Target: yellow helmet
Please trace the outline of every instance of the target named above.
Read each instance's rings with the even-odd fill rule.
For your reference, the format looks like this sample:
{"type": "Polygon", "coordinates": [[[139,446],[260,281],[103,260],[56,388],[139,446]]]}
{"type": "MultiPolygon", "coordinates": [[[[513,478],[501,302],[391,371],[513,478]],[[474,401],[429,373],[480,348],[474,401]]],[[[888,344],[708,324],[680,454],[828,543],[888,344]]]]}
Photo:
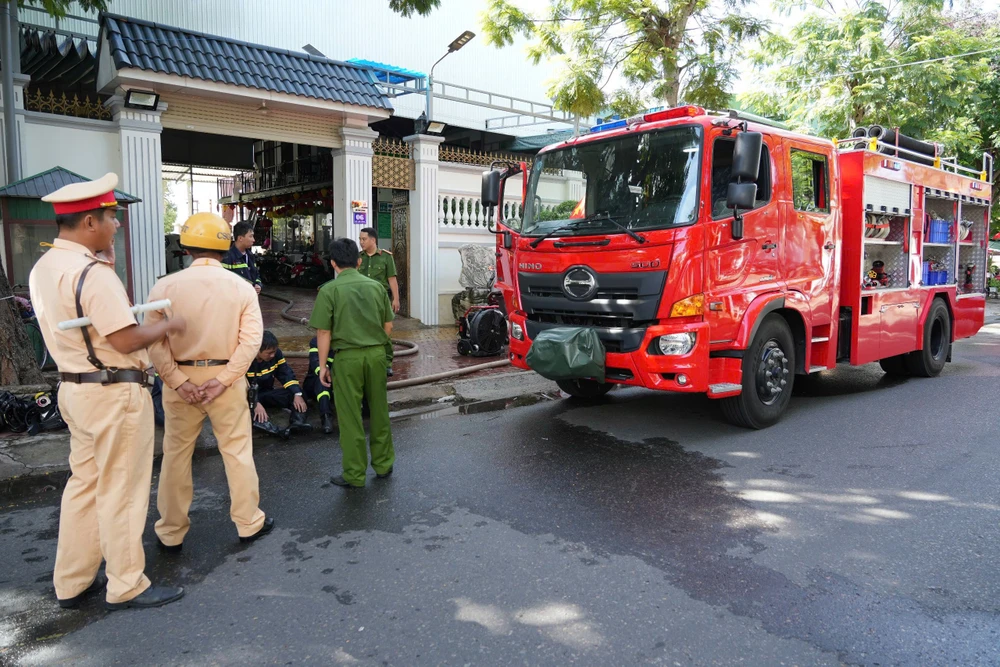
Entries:
{"type": "Polygon", "coordinates": [[[206,250],[215,250],[224,252],[229,250],[232,242],[232,232],[229,224],[219,215],[209,212],[201,212],[193,215],[186,220],[181,229],[180,238],[180,243],[182,247],[206,250]]]}

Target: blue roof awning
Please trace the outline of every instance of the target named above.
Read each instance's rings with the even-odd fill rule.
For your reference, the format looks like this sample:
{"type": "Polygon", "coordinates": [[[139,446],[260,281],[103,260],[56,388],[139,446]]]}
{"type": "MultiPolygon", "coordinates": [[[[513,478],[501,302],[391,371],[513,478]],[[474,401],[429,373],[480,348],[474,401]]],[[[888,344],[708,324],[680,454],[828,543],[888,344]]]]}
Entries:
{"type": "Polygon", "coordinates": [[[372,69],[375,77],[378,81],[396,84],[414,80],[426,78],[425,74],[415,71],[369,60],[357,58],[352,58],[345,61],[348,63],[372,69]]]}

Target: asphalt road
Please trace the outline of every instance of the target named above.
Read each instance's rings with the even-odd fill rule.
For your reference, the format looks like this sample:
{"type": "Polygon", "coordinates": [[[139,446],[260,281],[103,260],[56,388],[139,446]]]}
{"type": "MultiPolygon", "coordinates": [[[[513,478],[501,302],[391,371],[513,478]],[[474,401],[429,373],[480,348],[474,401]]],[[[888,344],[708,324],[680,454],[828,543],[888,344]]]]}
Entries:
{"type": "Polygon", "coordinates": [[[228,500],[222,463],[217,455],[197,461],[193,528],[181,557],[161,556],[153,547],[152,520],[146,534],[149,573],[154,580],[185,585],[187,597],[162,609],[105,614],[94,601],[77,613],[56,610],[51,583],[59,496],[48,493],[0,508],[0,663],[111,665],[179,664],[564,665],[658,664],[675,665],[1000,665],[1000,450],[997,414],[1000,338],[999,327],[955,346],[955,361],[935,380],[886,381],[877,366],[839,369],[798,388],[787,419],[765,431],[749,432],[722,424],[716,406],[705,399],[631,390],[611,392],[608,404],[594,407],[561,400],[470,414],[437,413],[396,422],[396,475],[350,493],[327,483],[340,461],[334,442],[318,440],[258,448],[263,507],[279,522],[275,533],[252,545],[240,545],[227,515],[228,500]]]}

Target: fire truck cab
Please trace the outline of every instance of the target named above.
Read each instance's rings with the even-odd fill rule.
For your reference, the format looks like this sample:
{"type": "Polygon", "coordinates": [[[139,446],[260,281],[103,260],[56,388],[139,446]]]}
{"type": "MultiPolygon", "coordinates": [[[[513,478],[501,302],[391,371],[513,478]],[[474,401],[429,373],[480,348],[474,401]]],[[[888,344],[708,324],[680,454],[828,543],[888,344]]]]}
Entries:
{"type": "Polygon", "coordinates": [[[581,327],[596,330],[604,347],[605,378],[561,377],[560,388],[574,396],[597,399],[617,384],[680,392],[698,392],[720,400],[726,419],[748,428],[763,428],[777,421],[787,407],[796,377],[827,370],[838,363],[861,364],[878,361],[887,373],[934,377],[950,358],[952,341],[974,335],[983,324],[992,169],[990,156],[974,171],[942,157],[938,145],[917,141],[881,127],[859,129],[855,137],[839,142],[795,133],[738,112],[711,114],[698,107],[686,106],[622,120],[539,152],[533,165],[499,164],[483,175],[483,203],[491,212],[504,210],[506,180],[523,172],[522,214],[496,220],[497,285],[502,290],[509,323],[511,363],[523,369],[534,339],[550,328],[581,327]],[[543,200],[543,173],[565,180],[571,199],[554,209],[543,200]]]}

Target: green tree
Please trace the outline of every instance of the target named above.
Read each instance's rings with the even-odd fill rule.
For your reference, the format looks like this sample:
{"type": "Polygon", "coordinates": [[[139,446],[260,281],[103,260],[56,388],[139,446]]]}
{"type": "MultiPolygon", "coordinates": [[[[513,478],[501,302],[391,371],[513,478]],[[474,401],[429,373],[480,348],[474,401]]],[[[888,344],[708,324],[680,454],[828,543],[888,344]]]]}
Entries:
{"type": "Polygon", "coordinates": [[[551,58],[560,64],[560,75],[551,82],[548,93],[558,109],[587,117],[608,109],[625,114],[656,100],[673,107],[682,101],[714,107],[724,107],[730,98],[729,89],[737,73],[734,62],[744,41],[766,33],[767,23],[742,11],[751,0],[725,0],[721,3],[708,0],[549,0],[545,13],[536,16],[520,9],[512,0],[491,0],[482,22],[486,40],[496,46],[508,46],[519,36],[529,37],[528,57],[536,64],[551,58]],[[606,90],[617,75],[625,81],[627,89],[610,93],[606,90]]]}
{"type": "Polygon", "coordinates": [[[950,150],[970,155],[983,145],[983,136],[976,117],[987,93],[982,84],[990,75],[989,54],[982,51],[996,46],[985,32],[972,30],[974,18],[946,13],[940,0],[870,0],[859,2],[830,0],[821,4],[800,0],[782,0],[784,9],[807,9],[805,16],[789,31],[766,35],[752,57],[765,76],[760,86],[740,99],[750,111],[784,119],[798,129],[834,138],[846,138],[855,128],[875,124],[896,127],[909,136],[946,143],[950,150]]]}
{"type": "Polygon", "coordinates": [[[441,0],[389,0],[389,5],[391,9],[405,17],[409,17],[414,13],[422,15],[428,15],[431,11],[439,6],[441,0]]]}
{"type": "MultiPolygon", "coordinates": [[[[57,18],[64,18],[67,14],[74,0],[20,0],[19,5],[29,5],[42,8],[50,15],[57,18]]],[[[77,5],[85,12],[97,12],[106,11],[111,0],[76,0],[77,5]]]]}
{"type": "Polygon", "coordinates": [[[164,217],[163,215],[164,234],[175,234],[175,226],[178,213],[177,208],[171,198],[172,192],[172,182],[167,180],[162,180],[164,217]]]}

